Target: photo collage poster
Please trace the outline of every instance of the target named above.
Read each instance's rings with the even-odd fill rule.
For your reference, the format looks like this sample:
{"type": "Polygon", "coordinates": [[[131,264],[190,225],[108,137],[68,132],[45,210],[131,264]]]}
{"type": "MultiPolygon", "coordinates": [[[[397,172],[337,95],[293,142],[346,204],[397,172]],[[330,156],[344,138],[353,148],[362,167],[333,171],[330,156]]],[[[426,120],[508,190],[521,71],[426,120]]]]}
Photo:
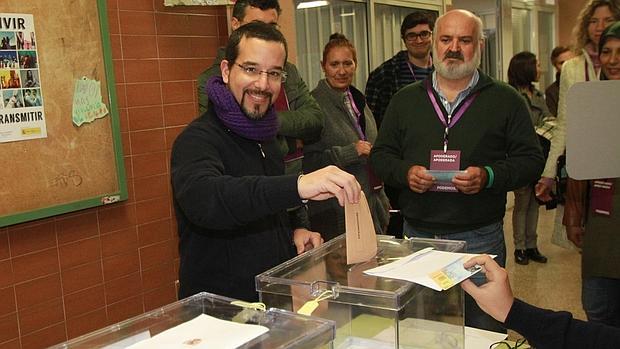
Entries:
{"type": "Polygon", "coordinates": [[[43,95],[41,88],[37,43],[33,16],[29,14],[16,14],[0,13],[0,142],[9,142],[47,137],[43,95]]]}

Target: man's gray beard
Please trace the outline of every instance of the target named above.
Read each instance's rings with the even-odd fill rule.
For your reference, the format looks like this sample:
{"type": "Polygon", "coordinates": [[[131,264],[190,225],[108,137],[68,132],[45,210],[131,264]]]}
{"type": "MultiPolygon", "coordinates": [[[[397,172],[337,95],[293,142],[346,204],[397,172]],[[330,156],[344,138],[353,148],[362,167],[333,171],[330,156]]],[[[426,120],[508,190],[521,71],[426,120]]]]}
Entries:
{"type": "Polygon", "coordinates": [[[433,64],[438,75],[446,79],[451,80],[457,80],[462,79],[473,74],[480,64],[481,58],[480,48],[477,48],[474,53],[474,56],[471,61],[458,64],[453,64],[451,65],[445,64],[443,59],[438,56],[435,46],[433,45],[432,52],[433,50],[433,58],[434,56],[433,64]]]}

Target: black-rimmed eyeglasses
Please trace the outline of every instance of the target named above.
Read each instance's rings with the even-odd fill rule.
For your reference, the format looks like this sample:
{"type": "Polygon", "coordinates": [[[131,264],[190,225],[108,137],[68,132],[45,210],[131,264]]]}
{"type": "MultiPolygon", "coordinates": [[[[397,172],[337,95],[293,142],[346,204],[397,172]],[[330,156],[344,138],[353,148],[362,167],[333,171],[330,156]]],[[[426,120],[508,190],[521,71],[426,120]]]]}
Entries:
{"type": "Polygon", "coordinates": [[[426,40],[431,37],[432,32],[430,31],[425,30],[418,33],[414,32],[412,32],[405,34],[405,40],[413,42],[414,41],[418,38],[421,38],[422,40],[426,40]]]}

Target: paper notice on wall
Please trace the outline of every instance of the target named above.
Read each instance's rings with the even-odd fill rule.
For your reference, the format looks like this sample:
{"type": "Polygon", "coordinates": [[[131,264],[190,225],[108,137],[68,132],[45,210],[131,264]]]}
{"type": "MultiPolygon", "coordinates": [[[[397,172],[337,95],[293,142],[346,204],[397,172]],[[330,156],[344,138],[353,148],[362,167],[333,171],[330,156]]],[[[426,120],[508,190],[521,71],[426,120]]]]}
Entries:
{"type": "Polygon", "coordinates": [[[74,125],[80,126],[85,122],[89,123],[108,114],[108,110],[106,106],[102,101],[101,86],[100,81],[92,80],[84,77],[81,79],[76,80],[74,90],[72,116],[74,125]]]}
{"type": "Polygon", "coordinates": [[[43,97],[40,80],[38,50],[33,16],[29,14],[0,13],[0,142],[7,142],[43,138],[47,136],[43,97]]]}

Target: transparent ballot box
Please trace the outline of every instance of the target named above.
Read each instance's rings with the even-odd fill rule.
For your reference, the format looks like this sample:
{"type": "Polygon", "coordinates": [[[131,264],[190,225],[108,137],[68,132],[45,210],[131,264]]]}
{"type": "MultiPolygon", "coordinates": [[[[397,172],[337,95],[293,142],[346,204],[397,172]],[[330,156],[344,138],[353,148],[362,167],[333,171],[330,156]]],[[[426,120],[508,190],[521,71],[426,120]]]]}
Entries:
{"type": "Polygon", "coordinates": [[[406,281],[367,275],[363,271],[383,265],[428,247],[441,251],[464,252],[465,242],[461,241],[422,239],[396,239],[390,236],[378,236],[378,254],[367,262],[347,265],[345,236],[341,235],[318,248],[298,256],[261,274],[256,277],[256,286],[262,302],[271,307],[296,311],[313,307],[303,306],[318,297],[322,299],[312,313],[313,317],[320,317],[336,321],[337,331],[334,348],[413,349],[441,349],[464,348],[464,296],[461,288],[456,286],[444,291],[438,291],[406,281]]]}
{"type": "Polygon", "coordinates": [[[244,349],[331,348],[335,333],[335,323],[329,320],[306,316],[279,309],[260,310],[244,305],[232,304],[233,299],[203,292],[160,308],[57,345],[50,348],[90,349],[95,348],[113,349],[130,348],[221,348],[219,344],[214,345],[215,337],[227,337],[226,341],[231,338],[237,341],[243,341],[245,337],[254,335],[259,330],[253,339],[235,347],[244,349]],[[148,342],[164,337],[173,338],[175,345],[148,342]],[[206,323],[194,321],[205,318],[216,322],[215,327],[211,321],[209,326],[202,326],[206,323]],[[197,326],[199,334],[187,330],[190,323],[197,326]],[[179,336],[181,327],[186,330],[184,334],[190,333],[191,335],[179,336]],[[226,330],[219,330],[219,323],[224,323],[226,330]],[[228,327],[232,321],[232,330],[228,327]],[[180,342],[177,346],[177,336],[180,342]]]}

